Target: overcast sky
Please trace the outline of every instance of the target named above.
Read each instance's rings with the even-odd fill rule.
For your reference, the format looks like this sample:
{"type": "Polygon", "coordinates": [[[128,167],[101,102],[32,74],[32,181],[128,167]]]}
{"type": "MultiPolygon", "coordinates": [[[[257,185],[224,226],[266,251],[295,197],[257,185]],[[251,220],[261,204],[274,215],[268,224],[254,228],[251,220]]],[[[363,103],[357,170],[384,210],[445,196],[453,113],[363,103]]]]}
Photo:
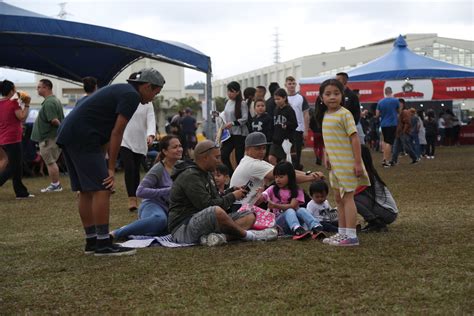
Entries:
{"type": "MultiPolygon", "coordinates": [[[[247,71],[273,64],[274,36],[277,27],[280,39],[280,60],[284,61],[302,56],[338,50],[342,47],[349,49],[408,33],[435,33],[439,36],[470,40],[474,40],[474,1],[371,1],[300,1],[296,0],[278,1],[265,1],[261,0],[247,1],[159,0],[93,0],[3,0],[9,4],[52,17],[59,13],[59,2],[66,1],[67,20],[109,27],[134,33],[156,39],[178,41],[191,46],[211,57],[214,79],[221,79],[247,71]]],[[[32,81],[32,76],[26,76],[0,68],[0,78],[7,77],[16,81],[32,81]]],[[[189,69],[186,73],[186,84],[199,80],[205,81],[205,75],[189,69]]]]}

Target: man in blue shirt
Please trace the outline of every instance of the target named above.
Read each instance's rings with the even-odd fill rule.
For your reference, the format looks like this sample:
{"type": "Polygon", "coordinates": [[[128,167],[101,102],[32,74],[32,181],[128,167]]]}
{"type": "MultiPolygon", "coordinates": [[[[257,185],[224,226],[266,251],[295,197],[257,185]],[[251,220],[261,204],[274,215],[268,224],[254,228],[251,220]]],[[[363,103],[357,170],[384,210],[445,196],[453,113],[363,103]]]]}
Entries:
{"type": "Polygon", "coordinates": [[[380,117],[381,122],[380,124],[384,140],[383,155],[383,160],[382,165],[385,167],[389,166],[389,163],[391,155],[392,146],[394,142],[398,123],[399,103],[398,99],[392,96],[392,87],[385,87],[385,95],[386,97],[379,101],[377,105],[376,114],[376,118],[380,117]]]}
{"type": "Polygon", "coordinates": [[[113,243],[109,236],[109,213],[110,195],[114,187],[115,181],[114,177],[116,160],[126,125],[138,107],[139,103],[145,104],[151,101],[161,90],[165,83],[163,76],[156,69],[148,68],[142,70],[136,74],[135,79],[129,79],[127,83],[110,85],[98,90],[77,104],[73,110],[64,120],[58,132],[57,143],[62,147],[69,173],[72,191],[79,191],[79,211],[86,237],[85,253],[100,256],[114,256],[135,254],[135,249],[122,247],[113,243]],[[108,153],[108,161],[105,160],[108,153]]]}

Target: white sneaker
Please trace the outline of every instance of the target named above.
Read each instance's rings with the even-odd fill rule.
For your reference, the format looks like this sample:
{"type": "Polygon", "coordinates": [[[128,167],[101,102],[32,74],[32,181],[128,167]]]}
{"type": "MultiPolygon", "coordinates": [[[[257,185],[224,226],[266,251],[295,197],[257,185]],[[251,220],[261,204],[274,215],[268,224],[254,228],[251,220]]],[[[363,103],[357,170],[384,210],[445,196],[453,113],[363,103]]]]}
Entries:
{"type": "Polygon", "coordinates": [[[63,189],[61,185],[61,184],[56,185],[50,184],[49,186],[41,190],[42,193],[49,192],[61,192],[63,189]]]}
{"type": "Polygon", "coordinates": [[[200,237],[200,243],[201,245],[205,245],[211,247],[218,246],[227,243],[226,238],[224,234],[212,233],[208,235],[204,235],[200,237]]]}
{"type": "Polygon", "coordinates": [[[341,240],[345,238],[345,235],[344,235],[337,233],[336,234],[330,237],[323,239],[323,241],[321,241],[325,244],[328,244],[333,245],[331,244],[337,243],[341,240]]]}
{"type": "Polygon", "coordinates": [[[277,239],[278,235],[278,230],[275,228],[266,228],[268,229],[260,230],[251,230],[251,231],[255,236],[257,241],[273,241],[277,239]]]}

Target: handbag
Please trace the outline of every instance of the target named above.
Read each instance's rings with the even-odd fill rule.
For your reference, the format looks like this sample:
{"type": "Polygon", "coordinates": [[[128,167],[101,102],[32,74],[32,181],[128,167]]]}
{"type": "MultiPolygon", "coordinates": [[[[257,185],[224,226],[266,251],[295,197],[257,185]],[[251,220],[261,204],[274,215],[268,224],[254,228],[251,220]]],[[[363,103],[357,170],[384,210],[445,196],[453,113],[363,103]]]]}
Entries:
{"type": "Polygon", "coordinates": [[[275,214],[269,211],[263,209],[257,206],[252,205],[248,204],[244,204],[237,212],[242,212],[249,211],[254,213],[256,217],[256,218],[255,222],[251,229],[258,230],[262,230],[268,228],[274,227],[276,225],[275,214]]]}

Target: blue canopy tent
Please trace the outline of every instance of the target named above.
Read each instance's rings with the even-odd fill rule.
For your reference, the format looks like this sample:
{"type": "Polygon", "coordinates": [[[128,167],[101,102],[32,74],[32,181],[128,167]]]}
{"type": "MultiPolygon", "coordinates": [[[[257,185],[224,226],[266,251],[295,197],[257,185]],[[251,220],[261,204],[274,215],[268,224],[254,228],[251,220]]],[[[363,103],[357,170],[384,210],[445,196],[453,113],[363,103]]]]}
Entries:
{"type": "MultiPolygon", "coordinates": [[[[365,64],[347,71],[350,78],[350,82],[392,80],[414,79],[427,78],[474,78],[474,69],[444,62],[430,58],[418,55],[409,50],[405,39],[400,35],[394,43],[393,49],[388,53],[376,59],[365,64]]],[[[335,76],[320,76],[318,77],[301,78],[300,84],[317,84],[335,76]]]]}
{"type": "Polygon", "coordinates": [[[45,74],[65,80],[78,83],[84,76],[93,76],[97,78],[99,86],[108,85],[125,67],[141,58],[150,58],[207,73],[207,95],[208,109],[211,105],[211,58],[191,47],[181,43],[156,40],[126,32],[103,27],[51,18],[4,3],[0,1],[0,67],[11,68],[45,74]]]}

